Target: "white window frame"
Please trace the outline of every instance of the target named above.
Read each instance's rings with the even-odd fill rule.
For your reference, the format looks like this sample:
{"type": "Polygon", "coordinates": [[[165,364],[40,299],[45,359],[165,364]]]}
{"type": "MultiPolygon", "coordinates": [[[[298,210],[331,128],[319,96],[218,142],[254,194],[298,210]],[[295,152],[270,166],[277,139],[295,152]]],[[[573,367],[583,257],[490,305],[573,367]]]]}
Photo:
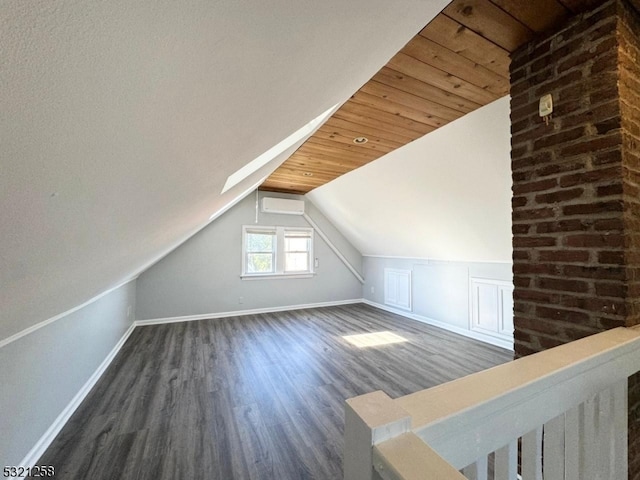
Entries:
{"type": "Polygon", "coordinates": [[[307,227],[262,226],[252,225],[242,225],[242,267],[241,278],[249,280],[262,279],[305,278],[309,278],[315,276],[314,267],[314,229],[307,227]],[[268,233],[275,232],[274,244],[275,252],[275,272],[261,273],[253,273],[247,272],[247,258],[246,241],[248,233],[263,233],[268,233]],[[285,272],[285,234],[288,232],[305,232],[310,237],[309,260],[309,270],[305,271],[285,272]]]}
{"type": "Polygon", "coordinates": [[[242,269],[243,275],[261,275],[259,276],[268,275],[274,275],[277,271],[277,249],[278,240],[277,229],[274,227],[259,227],[243,226],[242,249],[242,269]],[[261,273],[247,272],[247,260],[249,252],[247,252],[247,235],[251,233],[266,234],[273,234],[273,249],[272,256],[273,258],[272,263],[273,271],[261,273]]]}

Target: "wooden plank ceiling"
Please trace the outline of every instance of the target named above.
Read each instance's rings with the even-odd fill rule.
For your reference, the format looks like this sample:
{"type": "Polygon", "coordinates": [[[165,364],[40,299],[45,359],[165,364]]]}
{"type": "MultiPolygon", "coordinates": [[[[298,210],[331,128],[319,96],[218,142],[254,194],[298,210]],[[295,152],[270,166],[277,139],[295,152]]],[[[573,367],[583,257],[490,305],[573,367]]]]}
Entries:
{"type": "Polygon", "coordinates": [[[382,69],[344,104],[288,159],[261,185],[260,190],[304,194],[348,172],[366,164],[478,108],[506,95],[509,91],[509,71],[510,53],[539,34],[565,21],[569,16],[601,2],[594,0],[454,0],[385,65],[382,69]],[[353,139],[366,137],[367,143],[357,144],[353,139]]]}

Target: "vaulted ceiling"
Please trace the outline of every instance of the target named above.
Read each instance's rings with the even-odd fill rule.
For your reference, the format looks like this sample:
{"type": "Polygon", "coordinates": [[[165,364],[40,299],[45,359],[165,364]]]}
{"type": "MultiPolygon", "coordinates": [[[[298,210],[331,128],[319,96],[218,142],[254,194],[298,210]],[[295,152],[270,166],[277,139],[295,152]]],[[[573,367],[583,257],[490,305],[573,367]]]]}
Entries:
{"type": "Polygon", "coordinates": [[[509,55],[536,35],[561,23],[570,15],[599,2],[592,0],[454,0],[416,35],[346,102],[288,159],[261,185],[263,190],[297,193],[306,193],[380,157],[478,108],[506,95],[509,91],[509,55]]]}
{"type": "Polygon", "coordinates": [[[302,193],[368,162],[506,93],[508,52],[537,31],[582,7],[586,0],[456,0],[447,7],[447,0],[314,0],[234,1],[176,0],[45,1],[3,0],[0,6],[0,280],[0,340],[72,308],[137,275],[201,229],[270,174],[287,152],[221,195],[227,178],[332,105],[343,106],[263,187],[302,193]],[[363,146],[351,143],[357,135],[370,139],[363,146]],[[444,8],[444,12],[420,32],[444,8]]]}
{"type": "Polygon", "coordinates": [[[228,177],[323,111],[346,100],[446,4],[446,0],[272,0],[211,1],[207,0],[67,0],[45,1],[2,0],[0,10],[0,340],[75,307],[133,277],[201,229],[269,174],[273,168],[258,171],[221,195],[228,177]],[[367,52],[356,56],[360,45],[367,52]]]}

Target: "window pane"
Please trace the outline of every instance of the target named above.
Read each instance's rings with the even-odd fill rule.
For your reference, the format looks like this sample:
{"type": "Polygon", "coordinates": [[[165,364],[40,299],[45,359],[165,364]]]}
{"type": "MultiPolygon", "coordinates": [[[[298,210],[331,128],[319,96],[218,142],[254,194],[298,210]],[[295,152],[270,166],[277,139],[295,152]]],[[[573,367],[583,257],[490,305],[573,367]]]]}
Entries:
{"type": "Polygon", "coordinates": [[[247,253],[247,273],[270,273],[274,272],[273,265],[273,254],[253,253],[247,253]]]}
{"type": "Polygon", "coordinates": [[[309,271],[309,260],[308,253],[285,253],[285,272],[294,272],[309,271]]]}
{"type": "Polygon", "coordinates": [[[309,251],[309,238],[299,237],[286,237],[285,240],[285,251],[295,251],[304,252],[309,251]]]}
{"type": "Polygon", "coordinates": [[[247,252],[273,252],[274,235],[270,233],[247,233],[246,244],[246,248],[247,252]]]}

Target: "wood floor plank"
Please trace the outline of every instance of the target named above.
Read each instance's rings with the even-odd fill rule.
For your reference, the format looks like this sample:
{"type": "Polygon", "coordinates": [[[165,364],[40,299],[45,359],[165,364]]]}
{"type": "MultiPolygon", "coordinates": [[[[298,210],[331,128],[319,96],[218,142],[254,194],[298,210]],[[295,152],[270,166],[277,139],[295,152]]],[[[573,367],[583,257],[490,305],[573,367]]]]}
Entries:
{"type": "Polygon", "coordinates": [[[296,480],[342,478],[342,455],[344,428],[344,402],[347,398],[381,389],[394,398],[509,361],[512,353],[364,305],[350,305],[142,327],[136,329],[106,372],[37,464],[55,466],[57,479],[203,479],[296,480]],[[349,344],[342,336],[389,330],[407,339],[405,343],[361,349],[349,344]]]}

